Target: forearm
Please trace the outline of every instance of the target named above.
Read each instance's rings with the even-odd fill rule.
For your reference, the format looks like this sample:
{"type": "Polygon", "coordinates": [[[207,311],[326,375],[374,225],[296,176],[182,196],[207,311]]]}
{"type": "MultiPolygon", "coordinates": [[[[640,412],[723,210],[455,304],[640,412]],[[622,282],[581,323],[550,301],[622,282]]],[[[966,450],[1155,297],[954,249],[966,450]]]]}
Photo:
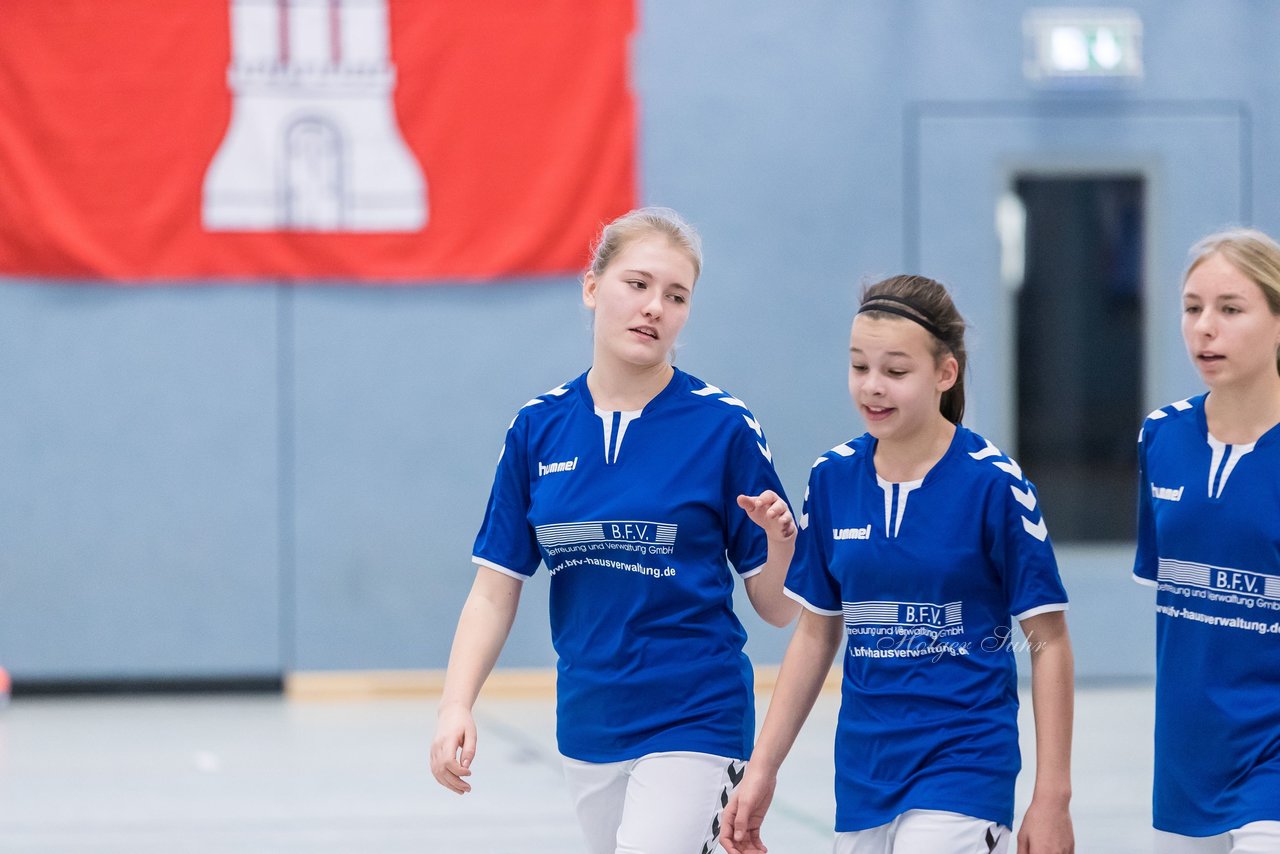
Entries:
{"type": "Polygon", "coordinates": [[[786,626],[795,618],[800,609],[799,604],[785,595],[783,591],[786,578],[795,550],[795,535],[785,539],[769,537],[767,558],[760,572],[748,579],[746,583],[749,598],[756,611],[766,622],[778,627],[786,626]]]}
{"type": "Polygon", "coordinates": [[[492,670],[509,634],[517,609],[522,582],[502,575],[485,567],[479,567],[475,583],[463,607],[453,641],[440,705],[442,709],[455,703],[469,709],[473,706],[483,684],[492,670]]]}
{"type": "Polygon", "coordinates": [[[789,752],[823,685],[842,636],[842,620],[838,617],[829,617],[803,610],[786,652],[761,732],[754,749],[751,764],[757,773],[775,774],[789,752]]]}
{"type": "Polygon", "coordinates": [[[1066,802],[1071,796],[1071,781],[1070,759],[1073,727],[1074,679],[1073,655],[1063,614],[1041,615],[1052,619],[1028,632],[1032,651],[1032,696],[1036,735],[1036,773],[1034,797],[1066,802]]]}

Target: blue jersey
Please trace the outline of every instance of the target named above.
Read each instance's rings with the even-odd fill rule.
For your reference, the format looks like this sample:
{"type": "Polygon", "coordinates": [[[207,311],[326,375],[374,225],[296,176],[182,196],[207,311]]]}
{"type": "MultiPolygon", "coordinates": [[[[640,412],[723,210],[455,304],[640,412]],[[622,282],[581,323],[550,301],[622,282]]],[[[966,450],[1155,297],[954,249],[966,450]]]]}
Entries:
{"type": "Polygon", "coordinates": [[[744,578],[762,569],[767,557],[766,535],[735,503],[740,494],[756,495],[769,488],[783,495],[764,433],[742,401],[677,369],[668,385],[639,412],[612,412],[596,409],[584,375],[525,404],[508,430],[484,521],[474,548],[475,562],[524,579],[545,563],[549,570],[552,641],[558,654],[557,739],[563,755],[588,762],[621,761],[660,751],[691,751],[747,759],[754,734],[753,673],[743,649],[746,633],[732,610],[733,568],[744,578]]]}
{"type": "Polygon", "coordinates": [[[1138,546],[1134,570],[1136,580],[1156,586],[1157,675],[1156,690],[1154,824],[1158,829],[1189,836],[1217,835],[1257,820],[1280,820],[1280,425],[1248,445],[1226,445],[1208,434],[1203,395],[1158,409],[1144,422],[1139,445],[1140,475],[1138,546]]]}
{"type": "Polygon", "coordinates": [[[978,434],[958,425],[948,451],[922,480],[894,484],[878,477],[873,461],[877,441],[868,434],[820,456],[811,471],[796,556],[786,582],[787,591],[812,612],[842,617],[847,639],[836,741],[836,831],[847,832],[883,825],[909,809],[945,810],[1012,825],[1015,779],[1020,767],[1017,722],[1018,696],[1011,621],[1068,607],[1034,489],[1016,464],[978,434]]]}

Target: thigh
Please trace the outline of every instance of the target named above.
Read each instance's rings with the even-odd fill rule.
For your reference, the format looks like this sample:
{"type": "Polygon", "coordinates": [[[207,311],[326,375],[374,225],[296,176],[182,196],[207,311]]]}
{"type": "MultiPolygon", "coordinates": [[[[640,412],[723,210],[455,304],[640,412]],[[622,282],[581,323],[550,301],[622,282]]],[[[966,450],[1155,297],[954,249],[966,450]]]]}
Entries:
{"type": "Polygon", "coordinates": [[[1231,841],[1230,854],[1273,854],[1280,851],[1280,821],[1258,821],[1247,824],[1229,834],[1231,841]]]}
{"type": "Polygon", "coordinates": [[[631,762],[597,763],[585,762],[564,757],[563,762],[565,776],[578,820],[586,841],[586,854],[614,854],[625,802],[631,762]]]}
{"type": "Polygon", "coordinates": [[[952,812],[932,810],[910,810],[897,817],[892,835],[892,854],[1007,854],[1011,834],[1010,829],[991,821],[952,812]]]}
{"type": "Polygon", "coordinates": [[[741,779],[745,764],[737,760],[702,753],[674,752],[647,755],[635,761],[628,780],[624,810],[617,836],[617,854],[706,854],[717,849],[720,812],[734,787],[741,779]]]}
{"type": "Polygon", "coordinates": [[[858,831],[845,832],[837,833],[833,850],[833,854],[892,854],[891,831],[896,824],[892,822],[883,825],[858,831]]]}
{"type": "Polygon", "coordinates": [[[1232,854],[1231,839],[1229,834],[1221,834],[1209,837],[1194,837],[1158,830],[1155,830],[1155,854],[1232,854]]]}

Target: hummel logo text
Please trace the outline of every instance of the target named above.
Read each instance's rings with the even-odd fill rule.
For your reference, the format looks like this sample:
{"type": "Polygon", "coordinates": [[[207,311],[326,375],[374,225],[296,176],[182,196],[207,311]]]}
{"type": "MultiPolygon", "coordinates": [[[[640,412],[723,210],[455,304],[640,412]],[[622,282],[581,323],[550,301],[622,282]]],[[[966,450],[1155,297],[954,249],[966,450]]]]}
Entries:
{"type": "Polygon", "coordinates": [[[1151,487],[1153,498],[1177,502],[1181,499],[1185,487],[1180,486],[1176,489],[1164,487],[1159,487],[1152,483],[1151,487]]]}
{"type": "Polygon", "coordinates": [[[872,525],[868,524],[860,528],[837,528],[833,529],[833,539],[838,540],[846,540],[850,539],[865,540],[870,539],[872,525]]]}
{"type": "Polygon", "coordinates": [[[575,470],[578,462],[578,456],[569,461],[555,462],[548,464],[538,463],[538,473],[540,477],[548,474],[571,471],[575,470]]]}

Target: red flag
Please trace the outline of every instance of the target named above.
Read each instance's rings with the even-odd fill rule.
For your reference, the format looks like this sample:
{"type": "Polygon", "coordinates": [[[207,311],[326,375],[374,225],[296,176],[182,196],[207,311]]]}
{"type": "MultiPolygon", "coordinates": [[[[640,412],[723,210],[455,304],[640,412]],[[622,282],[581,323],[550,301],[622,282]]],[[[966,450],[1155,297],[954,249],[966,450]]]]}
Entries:
{"type": "Polygon", "coordinates": [[[635,205],[635,123],[628,71],[628,41],[635,21],[630,0],[189,0],[6,0],[0,31],[0,274],[102,278],[128,281],[203,278],[330,278],[403,282],[576,272],[586,264],[586,247],[602,223],[635,205]]]}

